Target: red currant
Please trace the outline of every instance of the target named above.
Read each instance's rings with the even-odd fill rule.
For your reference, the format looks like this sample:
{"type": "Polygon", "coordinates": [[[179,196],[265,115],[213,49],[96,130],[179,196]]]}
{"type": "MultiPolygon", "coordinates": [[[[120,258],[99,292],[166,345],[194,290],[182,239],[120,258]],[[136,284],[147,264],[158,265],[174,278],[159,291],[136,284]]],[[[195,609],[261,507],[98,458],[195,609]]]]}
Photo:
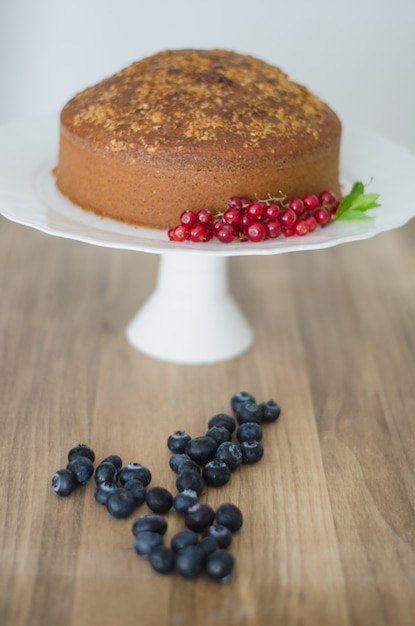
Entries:
{"type": "Polygon", "coordinates": [[[233,208],[240,209],[245,206],[251,203],[251,199],[245,197],[241,197],[234,196],[230,198],[229,198],[227,203],[228,207],[229,208],[233,208]]]}
{"type": "Polygon", "coordinates": [[[288,206],[289,209],[293,210],[297,217],[299,217],[304,213],[305,207],[303,200],[299,198],[294,198],[289,201],[288,206]]]}
{"type": "Polygon", "coordinates": [[[180,224],[170,229],[169,234],[170,239],[174,241],[183,241],[189,239],[189,231],[187,227],[182,224],[180,224]]]}
{"type": "Polygon", "coordinates": [[[206,209],[202,209],[198,211],[196,215],[198,223],[206,226],[210,224],[211,224],[213,217],[212,212],[206,209]]]}
{"type": "Polygon", "coordinates": [[[267,238],[274,239],[272,238],[276,238],[281,235],[282,229],[280,223],[276,220],[271,220],[265,223],[265,225],[267,238]]]}
{"type": "Polygon", "coordinates": [[[319,201],[318,197],[314,194],[308,194],[302,198],[305,208],[308,211],[314,211],[319,205],[319,201]]]}
{"type": "Polygon", "coordinates": [[[238,196],[234,196],[230,198],[229,198],[227,202],[227,204],[228,208],[232,208],[239,209],[242,207],[241,198],[237,197],[238,196]]]}
{"type": "Polygon", "coordinates": [[[276,220],[276,219],[280,213],[280,208],[278,205],[271,203],[266,207],[264,216],[270,220],[276,220]]]}
{"type": "Polygon", "coordinates": [[[335,202],[330,208],[332,215],[335,215],[340,204],[340,203],[341,202],[336,200],[335,202]]]}
{"type": "Polygon", "coordinates": [[[320,208],[315,211],[314,216],[318,224],[323,225],[327,224],[330,220],[330,213],[327,209],[323,208],[320,208]]]}
{"type": "Polygon", "coordinates": [[[313,232],[317,227],[317,222],[314,216],[312,215],[307,215],[304,219],[304,220],[308,227],[309,231],[309,232],[313,232]]]}
{"type": "Polygon", "coordinates": [[[296,216],[295,212],[291,209],[287,208],[287,209],[283,210],[278,217],[280,223],[283,228],[291,228],[294,224],[296,220],[296,216]]]}
{"type": "Polygon", "coordinates": [[[233,225],[229,224],[222,224],[217,230],[215,234],[219,241],[223,243],[230,243],[236,238],[237,234],[237,230],[233,225]]]}
{"type": "Polygon", "coordinates": [[[258,221],[253,221],[248,227],[245,232],[248,240],[254,242],[259,242],[265,239],[266,235],[266,227],[262,222],[258,221]]]}
{"type": "Polygon", "coordinates": [[[242,214],[242,213],[239,209],[235,208],[229,208],[224,212],[223,217],[223,221],[228,224],[231,224],[235,226],[241,224],[243,215],[242,214]]]}
{"type": "Polygon", "coordinates": [[[294,226],[290,226],[292,227],[283,228],[282,231],[283,235],[286,237],[291,237],[295,235],[296,234],[294,226]]]}
{"type": "Polygon", "coordinates": [[[192,241],[196,242],[207,241],[209,237],[209,229],[204,226],[200,224],[197,224],[190,229],[189,237],[192,241]]]}
{"type": "Polygon", "coordinates": [[[324,191],[323,191],[319,194],[318,198],[320,205],[332,205],[336,202],[336,198],[335,197],[330,191],[326,190],[324,191]]]}
{"type": "Polygon", "coordinates": [[[240,198],[242,206],[243,209],[247,207],[248,205],[252,203],[252,199],[247,197],[242,197],[240,198]]]}
{"type": "Polygon", "coordinates": [[[258,201],[256,201],[251,203],[247,206],[244,213],[252,219],[260,219],[264,214],[265,210],[267,206],[266,202],[258,201]]]}
{"type": "Polygon", "coordinates": [[[213,215],[212,211],[204,209],[198,211],[184,210],[180,216],[180,223],[168,230],[168,236],[170,240],[178,242],[189,239],[195,242],[209,241],[214,236],[223,243],[229,243],[235,240],[258,242],[268,239],[274,239],[282,234],[286,237],[303,236],[328,223],[336,213],[339,202],[333,193],[328,190],[323,190],[318,196],[313,193],[300,197],[291,198],[286,206],[282,207],[270,198],[266,200],[254,200],[240,196],[234,196],[228,199],[224,213],[213,215]]]}
{"type": "Polygon", "coordinates": [[[304,235],[308,234],[309,230],[308,226],[305,220],[298,220],[294,226],[294,229],[297,235],[302,236],[306,236],[304,235]]]}
{"type": "Polygon", "coordinates": [[[222,218],[220,217],[218,218],[216,218],[212,223],[211,228],[212,230],[214,235],[216,235],[217,231],[224,225],[224,222],[222,218]]]}
{"type": "Polygon", "coordinates": [[[242,220],[240,226],[243,230],[246,230],[253,220],[245,213],[244,213],[242,217],[242,220]]]}
{"type": "Polygon", "coordinates": [[[191,227],[197,222],[197,217],[196,215],[193,211],[189,210],[185,210],[180,216],[180,222],[181,224],[190,228],[191,227]]]}

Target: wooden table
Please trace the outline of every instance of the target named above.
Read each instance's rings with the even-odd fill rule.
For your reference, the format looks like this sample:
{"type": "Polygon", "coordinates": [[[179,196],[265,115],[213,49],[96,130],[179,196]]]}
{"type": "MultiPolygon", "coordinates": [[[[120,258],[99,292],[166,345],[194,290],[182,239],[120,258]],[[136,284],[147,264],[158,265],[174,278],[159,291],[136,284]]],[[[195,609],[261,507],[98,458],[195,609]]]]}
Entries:
{"type": "MultiPolygon", "coordinates": [[[[0,219],[0,306],[1,543],[0,619],[3,626],[201,625],[414,626],[415,610],[415,222],[370,240],[318,251],[267,257],[232,258],[229,265],[232,291],[256,331],[256,343],[249,352],[230,362],[201,366],[185,366],[159,362],[134,351],[123,336],[126,324],[154,288],[158,260],[157,256],[99,248],[52,237],[0,219]],[[117,521],[95,502],[93,481],[67,498],[59,498],[50,487],[53,471],[66,465],[67,451],[79,442],[91,444],[99,460],[112,452],[151,468],[153,484],[175,489],[175,477],[168,464],[167,435],[182,428],[194,436],[204,434],[209,416],[229,410],[229,398],[238,390],[251,391],[259,401],[273,398],[283,406],[280,421],[264,427],[264,457],[259,464],[238,469],[225,487],[207,489],[201,498],[215,507],[227,500],[241,506],[245,522],[230,548],[237,562],[230,583],[159,575],[132,550],[131,519],[117,521]]],[[[183,527],[179,514],[170,512],[168,537],[183,527]]],[[[136,515],[149,512],[145,504],[136,515]]]]}

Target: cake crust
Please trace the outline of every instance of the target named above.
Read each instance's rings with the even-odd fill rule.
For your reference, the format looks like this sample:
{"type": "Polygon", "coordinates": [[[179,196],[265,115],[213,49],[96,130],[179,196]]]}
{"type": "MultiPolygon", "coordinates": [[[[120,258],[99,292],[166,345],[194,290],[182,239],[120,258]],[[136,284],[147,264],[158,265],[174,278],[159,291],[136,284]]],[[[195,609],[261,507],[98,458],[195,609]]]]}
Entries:
{"type": "Polygon", "coordinates": [[[339,119],[331,109],[305,87],[290,81],[281,70],[255,58],[223,50],[176,50],[165,51],[132,64],[111,77],[85,90],[70,100],[62,110],[59,159],[56,171],[58,188],[81,207],[130,223],[155,228],[167,228],[176,223],[182,210],[206,208],[213,211],[223,209],[229,196],[237,195],[259,198],[284,194],[289,197],[320,192],[325,187],[339,193],[339,158],[341,127],[339,119]]]}

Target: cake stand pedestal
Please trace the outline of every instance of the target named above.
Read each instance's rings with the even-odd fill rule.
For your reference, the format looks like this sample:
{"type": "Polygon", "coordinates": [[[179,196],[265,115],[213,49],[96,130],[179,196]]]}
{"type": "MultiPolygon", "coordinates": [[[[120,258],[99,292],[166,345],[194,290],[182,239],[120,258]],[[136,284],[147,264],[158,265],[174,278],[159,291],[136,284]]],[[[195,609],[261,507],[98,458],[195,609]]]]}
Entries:
{"type": "Polygon", "coordinates": [[[321,249],[368,238],[403,225],[415,215],[415,204],[407,202],[413,195],[413,178],[415,170],[415,157],[405,148],[364,129],[343,126],[340,168],[344,187],[347,192],[355,180],[373,181],[373,191],[380,194],[381,206],[370,212],[376,219],[353,222],[335,222],[304,237],[279,238],[255,244],[234,242],[225,245],[214,240],[199,244],[186,241],[181,243],[169,241],[166,232],[137,228],[99,217],[75,206],[59,193],[51,171],[56,164],[59,141],[59,114],[13,123],[0,128],[0,213],[9,219],[52,235],[105,247],[138,251],[160,255],[159,273],[154,292],[127,326],[126,335],[131,345],[139,351],[161,360],[189,364],[212,363],[234,358],[248,349],[253,344],[253,331],[230,294],[228,280],[228,256],[267,255],[321,249]]]}
{"type": "Polygon", "coordinates": [[[177,363],[211,363],[234,358],[247,350],[253,344],[254,332],[229,292],[228,273],[228,258],[224,256],[208,256],[193,254],[170,253],[161,255],[156,286],[152,295],[129,323],[126,330],[126,336],[133,347],[152,357],[177,363]]]}

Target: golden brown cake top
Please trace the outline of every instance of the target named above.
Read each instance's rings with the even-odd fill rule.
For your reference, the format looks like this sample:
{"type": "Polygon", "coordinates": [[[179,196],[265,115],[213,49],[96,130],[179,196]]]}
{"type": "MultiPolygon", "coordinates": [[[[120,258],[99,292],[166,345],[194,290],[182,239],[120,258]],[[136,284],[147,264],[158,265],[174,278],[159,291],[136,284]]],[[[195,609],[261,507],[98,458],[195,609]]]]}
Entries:
{"type": "Polygon", "coordinates": [[[215,50],[168,50],[134,63],[112,76],[76,95],[62,110],[61,119],[63,127],[80,138],[113,155],[131,162],[139,158],[205,161],[230,162],[240,159],[251,162],[300,153],[329,142],[340,133],[340,122],[332,110],[305,87],[289,80],[281,70],[253,57],[219,49],[215,50]]]}

